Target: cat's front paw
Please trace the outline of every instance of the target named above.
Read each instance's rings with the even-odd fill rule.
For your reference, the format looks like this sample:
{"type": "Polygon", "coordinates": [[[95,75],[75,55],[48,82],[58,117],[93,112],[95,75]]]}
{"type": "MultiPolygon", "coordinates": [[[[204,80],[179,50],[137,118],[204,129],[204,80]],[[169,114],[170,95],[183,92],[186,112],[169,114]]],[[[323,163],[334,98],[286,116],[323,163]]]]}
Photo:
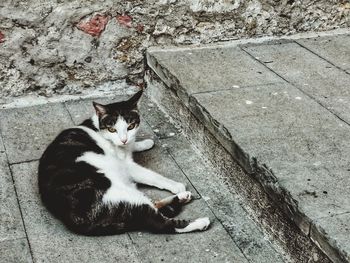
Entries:
{"type": "Polygon", "coordinates": [[[133,151],[139,152],[144,151],[151,149],[154,145],[155,144],[153,140],[151,139],[146,139],[141,141],[135,142],[135,145],[133,151]]]}
{"type": "Polygon", "coordinates": [[[172,193],[177,194],[183,192],[187,191],[186,190],[186,188],[184,184],[180,183],[175,183],[170,190],[172,193]]]}
{"type": "Polygon", "coordinates": [[[148,150],[152,148],[153,148],[154,144],[155,144],[154,141],[155,140],[150,139],[146,139],[142,141],[142,145],[144,150],[148,150]]]}

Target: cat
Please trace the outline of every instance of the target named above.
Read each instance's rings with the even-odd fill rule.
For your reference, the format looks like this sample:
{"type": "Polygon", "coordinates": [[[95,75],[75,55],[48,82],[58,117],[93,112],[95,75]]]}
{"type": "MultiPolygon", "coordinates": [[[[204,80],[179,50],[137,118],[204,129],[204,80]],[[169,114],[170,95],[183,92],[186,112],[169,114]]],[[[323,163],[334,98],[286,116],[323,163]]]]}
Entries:
{"type": "Polygon", "coordinates": [[[78,126],[62,131],[46,149],[40,159],[38,173],[39,192],[43,203],[51,213],[63,222],[67,228],[78,234],[85,235],[110,235],[122,233],[129,231],[148,231],[158,233],[181,233],[206,230],[210,224],[209,217],[199,218],[193,221],[173,219],[180,211],[182,206],[191,200],[191,193],[185,189],[185,185],[167,178],[135,163],[132,158],[132,153],[150,149],[154,146],[154,142],[151,138],[136,142],[136,135],[140,125],[140,117],[138,109],[138,103],[143,92],[141,89],[128,100],[105,105],[93,102],[95,113],[91,118],[84,121],[78,126]],[[162,200],[153,202],[137,188],[137,184],[147,185],[170,191],[175,194],[162,200]]]}

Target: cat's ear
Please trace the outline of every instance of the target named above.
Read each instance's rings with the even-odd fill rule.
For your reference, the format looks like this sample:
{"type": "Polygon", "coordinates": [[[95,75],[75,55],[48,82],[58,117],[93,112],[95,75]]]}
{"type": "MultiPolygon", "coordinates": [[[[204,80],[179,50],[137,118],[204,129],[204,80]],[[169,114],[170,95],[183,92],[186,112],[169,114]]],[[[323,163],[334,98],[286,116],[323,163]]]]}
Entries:
{"type": "Polygon", "coordinates": [[[143,89],[141,89],[135,94],[127,101],[128,105],[130,105],[131,108],[135,108],[136,110],[139,101],[143,92],[143,89]]]}
{"type": "Polygon", "coordinates": [[[105,105],[100,104],[96,102],[93,102],[93,105],[95,109],[96,113],[98,117],[102,117],[102,116],[106,115],[107,111],[107,109],[105,105]]]}

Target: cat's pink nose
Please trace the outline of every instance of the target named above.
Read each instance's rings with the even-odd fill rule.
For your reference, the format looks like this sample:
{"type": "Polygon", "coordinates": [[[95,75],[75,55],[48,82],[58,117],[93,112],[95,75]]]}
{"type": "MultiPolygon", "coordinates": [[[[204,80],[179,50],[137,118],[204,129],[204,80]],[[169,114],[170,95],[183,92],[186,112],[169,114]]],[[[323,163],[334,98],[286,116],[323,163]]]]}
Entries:
{"type": "Polygon", "coordinates": [[[121,142],[125,145],[127,143],[127,139],[122,139],[121,142]]]}

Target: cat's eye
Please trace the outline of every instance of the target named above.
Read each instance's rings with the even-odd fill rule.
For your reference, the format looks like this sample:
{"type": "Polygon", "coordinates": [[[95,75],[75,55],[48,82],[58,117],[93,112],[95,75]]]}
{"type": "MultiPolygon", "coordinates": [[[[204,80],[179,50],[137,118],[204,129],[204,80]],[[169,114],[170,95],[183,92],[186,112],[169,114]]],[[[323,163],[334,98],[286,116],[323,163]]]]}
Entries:
{"type": "Polygon", "coordinates": [[[117,131],[116,129],[112,127],[109,127],[107,128],[109,132],[114,133],[117,131]]]}
{"type": "Polygon", "coordinates": [[[134,129],[135,125],[135,123],[131,123],[128,127],[127,129],[130,130],[134,129]]]}

